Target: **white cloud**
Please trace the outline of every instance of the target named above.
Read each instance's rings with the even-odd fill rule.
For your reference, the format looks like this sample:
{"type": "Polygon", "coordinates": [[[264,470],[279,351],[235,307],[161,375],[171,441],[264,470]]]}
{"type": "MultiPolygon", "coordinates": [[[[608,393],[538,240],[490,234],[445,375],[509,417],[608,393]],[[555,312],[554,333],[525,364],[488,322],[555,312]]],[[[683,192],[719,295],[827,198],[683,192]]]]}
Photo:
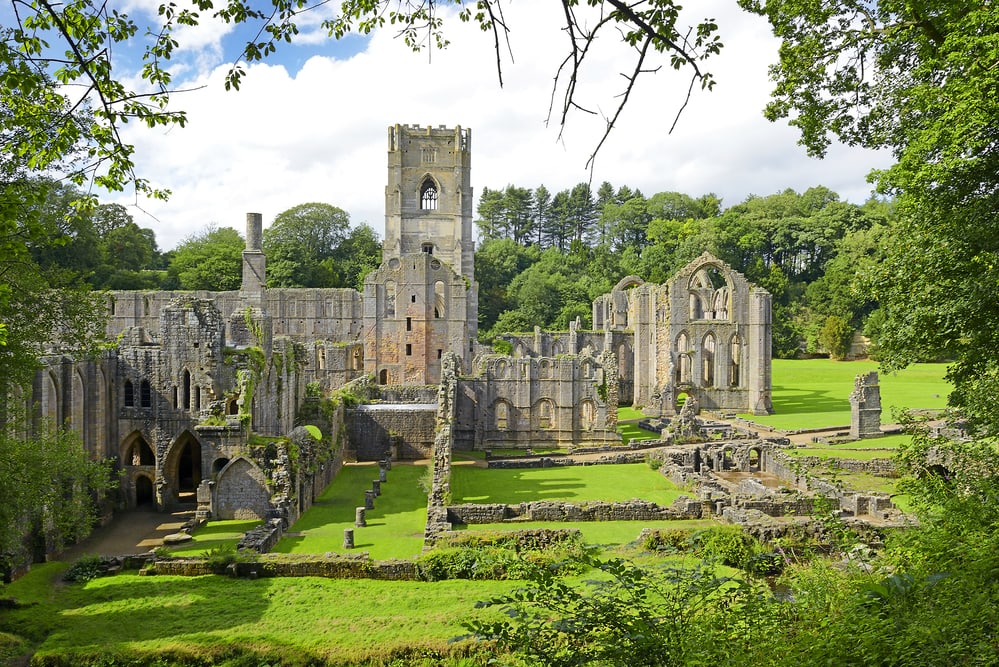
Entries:
{"type": "MultiPolygon", "coordinates": [[[[500,188],[510,183],[531,188],[544,183],[553,193],[590,178],[585,163],[601,134],[603,119],[576,112],[571,115],[560,142],[557,120],[545,127],[553,76],[565,52],[556,3],[512,3],[506,8],[515,63],[504,60],[504,89],[498,87],[491,36],[470,25],[450,23],[448,50],[414,55],[389,29],[374,33],[365,51],[345,60],[312,56],[292,75],[279,63],[251,65],[239,93],[223,91],[224,65],[192,82],[205,88],[175,97],[176,104],[188,112],[190,125],[165,132],[129,129],[138,149],[140,174],[173,191],[170,202],[140,202],[153,218],[136,211],[136,222],[155,229],[161,248],[168,248],[209,222],[242,230],[246,212],[263,212],[265,225],[286,208],[309,201],[329,202],[348,210],[354,223],[367,222],[382,232],[387,127],[397,122],[472,127],[473,187],[500,188]]],[[[719,81],[713,93],[696,91],[672,135],[666,134],[686,91],[685,75],[666,70],[645,78],[598,157],[593,175],[594,188],[604,180],[642,190],[647,195],[671,189],[695,195],[714,191],[729,206],[748,196],[824,184],[853,202],[867,198],[866,172],[888,160],[864,151],[837,148],[823,161],[807,159],[793,128],[765,121],[760,114],[770,90],[765,67],[776,57],[776,45],[763,21],[716,0],[696,11],[718,18],[725,49],[707,65],[719,81]]],[[[595,56],[581,90],[585,102],[609,115],[622,85],[620,50],[595,56]]]]}

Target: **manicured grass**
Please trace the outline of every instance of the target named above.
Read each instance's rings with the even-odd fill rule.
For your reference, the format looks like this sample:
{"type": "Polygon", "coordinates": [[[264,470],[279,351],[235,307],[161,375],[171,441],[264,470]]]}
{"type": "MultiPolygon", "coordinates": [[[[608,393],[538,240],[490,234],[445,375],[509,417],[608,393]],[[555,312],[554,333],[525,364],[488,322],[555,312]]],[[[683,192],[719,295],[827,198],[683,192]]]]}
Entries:
{"type": "Polygon", "coordinates": [[[688,521],[611,521],[589,522],[527,522],[484,524],[457,527],[458,529],[468,531],[508,531],[532,529],[579,529],[586,544],[611,548],[626,545],[636,540],[643,529],[648,528],[661,530],[676,529],[693,531],[719,525],[715,520],[690,520],[688,521]]]}
{"type": "Polygon", "coordinates": [[[655,502],[661,505],[669,505],[684,492],[645,463],[618,465],[580,466],[532,469],[487,469],[470,466],[455,466],[452,470],[451,490],[454,503],[499,503],[514,504],[529,500],[604,501],[621,501],[638,498],[655,502]]]}
{"type": "Polygon", "coordinates": [[[631,420],[640,420],[645,418],[645,415],[640,410],[627,406],[618,408],[618,418],[619,422],[631,420]]]}
{"type": "Polygon", "coordinates": [[[343,546],[344,528],[354,528],[355,549],[348,553],[367,551],[373,559],[410,558],[421,553],[426,522],[426,494],[418,482],[427,469],[422,465],[394,465],[388,473],[388,481],[381,485],[382,495],[374,500],[375,508],[366,512],[366,527],[354,527],[355,509],[364,506],[364,491],[372,488],[371,481],[378,478],[378,467],[374,465],[347,465],[343,469],[315,503],[290,529],[290,533],[279,542],[274,551],[282,553],[347,553],[343,546]]]}
{"type": "Polygon", "coordinates": [[[199,556],[209,550],[231,544],[234,548],[246,532],[262,524],[260,520],[229,520],[225,521],[211,521],[201,526],[192,534],[193,540],[188,543],[169,548],[170,554],[176,556],[199,556]]]}
{"type": "MultiPolygon", "coordinates": [[[[34,659],[43,661],[46,655],[70,655],[63,664],[87,664],[87,655],[115,653],[127,658],[113,664],[131,664],[145,654],[159,653],[164,660],[156,664],[174,664],[170,656],[200,656],[204,664],[221,664],[246,651],[254,651],[258,660],[238,664],[325,665],[358,665],[370,661],[382,664],[406,649],[460,655],[465,649],[449,640],[464,633],[462,619],[498,617],[498,610],[476,609],[475,602],[512,589],[518,582],[445,581],[436,583],[325,579],[306,577],[234,581],[222,576],[193,577],[120,575],[53,589],[51,570],[43,567],[4,592],[36,605],[4,611],[0,618],[0,631],[34,629],[41,644],[34,659]],[[43,580],[48,586],[49,596],[22,596],[22,581],[43,580]]],[[[406,664],[448,664],[434,660],[425,663],[415,658],[401,661],[406,664]]]]}
{"type": "MultiPolygon", "coordinates": [[[[850,424],[849,394],[853,390],[855,375],[879,370],[877,363],[872,361],[837,362],[826,359],[792,360],[775,359],[772,366],[773,380],[773,392],[772,397],[775,414],[767,416],[741,415],[758,423],[785,430],[842,426],[850,424]]],[[[943,378],[946,368],[946,364],[916,364],[896,374],[879,373],[883,411],[882,422],[891,423],[893,409],[944,409],[951,387],[943,378]]]]}
{"type": "Polygon", "coordinates": [[[660,434],[640,428],[636,425],[627,423],[619,424],[617,431],[622,437],[623,444],[626,444],[633,440],[637,441],[646,440],[659,440],[660,434]]]}

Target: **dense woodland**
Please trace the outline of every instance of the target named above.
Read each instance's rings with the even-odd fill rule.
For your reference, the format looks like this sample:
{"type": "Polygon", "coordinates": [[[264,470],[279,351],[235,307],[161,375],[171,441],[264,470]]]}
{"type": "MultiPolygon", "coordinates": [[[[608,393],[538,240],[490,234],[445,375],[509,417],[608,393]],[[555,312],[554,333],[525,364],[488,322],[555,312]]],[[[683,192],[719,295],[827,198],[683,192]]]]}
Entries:
{"type": "MultiPolygon", "coordinates": [[[[591,301],[629,274],[659,283],[706,250],[711,252],[772,293],[774,300],[774,355],[784,358],[807,352],[843,355],[857,329],[877,337],[877,305],[864,285],[883,256],[882,235],[889,234],[892,204],[874,198],[862,205],[842,202],[837,194],[819,185],[799,194],[791,190],[751,198],[725,209],[717,196],[662,192],[647,197],[638,190],[603,182],[594,194],[586,182],[553,195],[542,184],[532,189],[510,185],[502,189],[483,188],[478,204],[476,273],[480,294],[480,329],[485,340],[503,332],[548,329],[563,330],[578,317],[585,328],[591,324],[591,301]]],[[[38,264],[77,278],[96,289],[238,290],[245,242],[235,229],[210,225],[185,239],[176,249],[161,253],[152,229],[140,227],[122,205],[97,206],[91,213],[77,212],[71,205],[80,195],[72,186],[53,184],[43,211],[56,244],[42,243],[32,250],[38,264]]],[[[309,202],[280,213],[264,231],[263,246],[268,256],[268,287],[362,287],[364,276],[381,262],[381,248],[375,232],[367,225],[351,226],[348,213],[332,205],[309,202]]]]}

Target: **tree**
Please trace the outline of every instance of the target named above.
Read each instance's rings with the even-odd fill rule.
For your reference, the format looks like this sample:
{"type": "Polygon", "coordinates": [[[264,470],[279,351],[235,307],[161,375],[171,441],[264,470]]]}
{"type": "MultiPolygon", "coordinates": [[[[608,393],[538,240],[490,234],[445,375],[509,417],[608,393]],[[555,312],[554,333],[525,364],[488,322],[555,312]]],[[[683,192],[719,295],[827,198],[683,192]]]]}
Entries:
{"type": "Polygon", "coordinates": [[[335,250],[333,257],[326,261],[335,265],[331,268],[336,271],[338,286],[363,290],[364,279],[369,272],[379,266],[382,256],[382,247],[375,230],[365,222],[351,229],[348,235],[335,250]]]}
{"type": "Polygon", "coordinates": [[[345,242],[350,224],[348,213],[333,205],[321,203],[307,203],[298,205],[278,214],[272,225],[263,231],[263,249],[268,258],[268,285],[275,287],[339,287],[338,274],[328,261],[334,257],[336,249],[345,242]]]}
{"type": "Polygon", "coordinates": [[[801,133],[801,141],[812,154],[822,155],[834,138],[853,145],[890,149],[898,162],[873,176],[880,191],[896,197],[898,220],[892,227],[886,257],[870,286],[884,317],[879,343],[883,366],[891,371],[923,358],[945,356],[955,360],[947,375],[956,387],[949,401],[962,409],[983,432],[999,432],[999,416],[989,398],[999,394],[999,305],[993,297],[999,274],[999,237],[990,233],[999,204],[999,144],[994,139],[995,118],[999,117],[999,71],[995,66],[995,40],[999,30],[999,14],[990,3],[944,0],[913,3],[898,1],[863,3],[846,0],[819,4],[793,0],[741,0],[744,7],[766,16],[782,42],[779,64],[771,71],[777,86],[765,113],[772,119],[790,117],[801,133]]]}
{"type": "Polygon", "coordinates": [[[113,486],[110,467],[102,463],[89,460],[78,436],[60,429],[43,429],[41,434],[28,438],[15,434],[9,421],[0,427],[0,495],[5,499],[0,505],[0,570],[25,561],[25,541],[31,531],[51,547],[61,547],[76,542],[89,534],[96,517],[94,498],[101,498],[113,486]]]}
{"type": "Polygon", "coordinates": [[[849,352],[854,330],[848,321],[836,315],[831,315],[826,318],[818,337],[818,341],[823,348],[828,351],[832,359],[841,360],[845,358],[849,352]]]}
{"type": "Polygon", "coordinates": [[[236,230],[228,227],[217,228],[212,224],[200,232],[190,235],[178,245],[170,262],[168,273],[177,279],[180,289],[189,290],[208,290],[219,291],[240,289],[242,279],[242,253],[245,248],[245,242],[236,230]]]}

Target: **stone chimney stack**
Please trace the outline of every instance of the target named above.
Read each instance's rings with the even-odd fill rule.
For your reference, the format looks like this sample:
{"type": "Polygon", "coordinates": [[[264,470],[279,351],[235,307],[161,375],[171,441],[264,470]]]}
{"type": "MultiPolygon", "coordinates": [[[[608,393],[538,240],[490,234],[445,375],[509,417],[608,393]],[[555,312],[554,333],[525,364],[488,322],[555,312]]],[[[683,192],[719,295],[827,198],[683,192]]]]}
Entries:
{"type": "Polygon", "coordinates": [[[246,248],[243,252],[243,266],[241,296],[249,300],[255,300],[258,304],[265,288],[266,278],[265,274],[266,266],[265,256],[262,251],[262,215],[258,213],[247,213],[246,220],[246,248]]]}
{"type": "Polygon", "coordinates": [[[247,213],[246,218],[246,250],[252,252],[260,252],[262,247],[261,243],[262,231],[262,215],[258,213],[247,213]]]}

